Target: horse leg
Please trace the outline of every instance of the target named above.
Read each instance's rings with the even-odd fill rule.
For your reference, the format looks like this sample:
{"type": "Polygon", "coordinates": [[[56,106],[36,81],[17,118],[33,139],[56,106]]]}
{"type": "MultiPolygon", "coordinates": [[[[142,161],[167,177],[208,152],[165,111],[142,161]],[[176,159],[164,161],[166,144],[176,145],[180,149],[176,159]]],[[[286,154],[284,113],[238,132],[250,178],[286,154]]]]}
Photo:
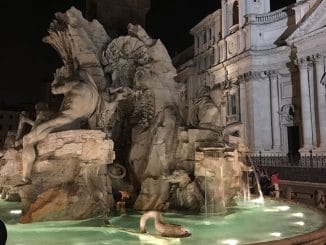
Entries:
{"type": "Polygon", "coordinates": [[[50,120],[39,125],[28,134],[23,137],[23,141],[22,162],[23,168],[22,181],[25,183],[29,183],[31,182],[30,178],[32,169],[36,156],[35,150],[34,146],[40,141],[46,138],[49,133],[55,129],[65,125],[74,121],[76,119],[65,116],[62,116],[57,118],[50,120]]]}

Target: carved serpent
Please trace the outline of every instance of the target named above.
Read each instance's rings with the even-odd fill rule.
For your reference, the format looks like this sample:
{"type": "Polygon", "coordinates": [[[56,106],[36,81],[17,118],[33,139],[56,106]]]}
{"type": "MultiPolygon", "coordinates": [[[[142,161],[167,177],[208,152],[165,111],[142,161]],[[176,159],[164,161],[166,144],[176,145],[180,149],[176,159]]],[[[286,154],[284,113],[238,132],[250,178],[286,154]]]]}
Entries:
{"type": "Polygon", "coordinates": [[[156,219],[155,220],[155,229],[159,232],[161,236],[168,237],[186,237],[191,236],[191,233],[184,228],[183,226],[174,224],[167,224],[163,223],[163,219],[161,213],[157,211],[147,211],[141,216],[140,223],[140,232],[142,233],[146,233],[146,227],[145,229],[147,219],[152,218],[156,219]]]}

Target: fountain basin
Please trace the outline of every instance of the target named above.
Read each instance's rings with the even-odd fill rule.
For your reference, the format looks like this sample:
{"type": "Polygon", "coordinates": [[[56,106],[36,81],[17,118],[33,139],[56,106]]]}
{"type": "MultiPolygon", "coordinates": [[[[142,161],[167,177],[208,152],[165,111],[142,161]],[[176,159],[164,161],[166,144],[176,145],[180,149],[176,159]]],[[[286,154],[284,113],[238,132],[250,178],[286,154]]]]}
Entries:
{"type": "Polygon", "coordinates": [[[39,222],[28,224],[19,224],[20,211],[20,203],[0,202],[0,218],[6,223],[8,231],[8,240],[7,244],[12,245],[16,244],[29,245],[48,244],[46,245],[63,244],[71,245],[90,244],[96,245],[101,244],[189,244],[224,244],[229,245],[252,244],[305,244],[305,242],[326,239],[325,216],[316,210],[310,209],[303,206],[285,202],[278,202],[268,199],[263,207],[254,204],[248,205],[241,205],[228,209],[227,214],[223,216],[211,214],[207,215],[203,214],[196,215],[187,213],[163,213],[164,222],[182,225],[192,233],[192,237],[184,238],[162,238],[156,234],[153,223],[150,219],[147,225],[148,234],[139,234],[139,220],[142,213],[130,210],[123,216],[116,214],[110,218],[111,226],[104,226],[103,219],[99,217],[85,220],[72,221],[39,222]],[[298,241],[305,241],[301,243],[294,243],[298,241]]]}

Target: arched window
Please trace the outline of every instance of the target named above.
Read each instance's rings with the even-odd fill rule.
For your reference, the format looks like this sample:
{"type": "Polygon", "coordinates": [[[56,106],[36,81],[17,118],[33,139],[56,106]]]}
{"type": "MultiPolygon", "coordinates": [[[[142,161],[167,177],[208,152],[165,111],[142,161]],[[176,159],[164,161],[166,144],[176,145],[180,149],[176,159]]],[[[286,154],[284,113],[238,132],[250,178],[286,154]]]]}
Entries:
{"type": "Polygon", "coordinates": [[[238,1],[235,1],[233,5],[233,25],[239,24],[239,6],[238,1]]]}

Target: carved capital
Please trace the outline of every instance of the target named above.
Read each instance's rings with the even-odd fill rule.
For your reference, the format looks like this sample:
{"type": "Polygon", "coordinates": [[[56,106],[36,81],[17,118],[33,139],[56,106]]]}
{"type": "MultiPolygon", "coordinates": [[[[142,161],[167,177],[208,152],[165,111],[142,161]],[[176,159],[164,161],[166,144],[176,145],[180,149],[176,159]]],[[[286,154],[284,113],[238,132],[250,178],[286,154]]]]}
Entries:
{"type": "Polygon", "coordinates": [[[325,75],[323,75],[321,80],[320,83],[325,86],[326,89],[326,73],[323,74],[325,75]]]}
{"type": "Polygon", "coordinates": [[[238,76],[238,80],[241,81],[248,81],[250,80],[259,78],[259,74],[257,72],[251,71],[246,73],[245,73],[238,76]]]}
{"type": "Polygon", "coordinates": [[[325,59],[325,55],[321,53],[317,53],[313,55],[312,54],[311,59],[312,61],[317,64],[323,63],[324,57],[325,59]]]}
{"type": "Polygon", "coordinates": [[[274,71],[249,71],[251,72],[244,73],[238,76],[238,80],[240,83],[252,80],[263,80],[270,76],[272,74],[274,74],[274,71]]]}
{"type": "Polygon", "coordinates": [[[300,58],[296,60],[295,59],[295,64],[298,66],[300,67],[298,68],[307,67],[308,63],[309,63],[307,59],[307,57],[303,58],[300,58]]]}
{"type": "Polygon", "coordinates": [[[270,78],[271,79],[276,79],[278,74],[278,71],[276,70],[267,70],[262,73],[265,75],[265,76],[270,78]]]}
{"type": "Polygon", "coordinates": [[[244,83],[246,81],[244,76],[242,75],[244,74],[238,76],[238,80],[240,84],[244,83]]]}

